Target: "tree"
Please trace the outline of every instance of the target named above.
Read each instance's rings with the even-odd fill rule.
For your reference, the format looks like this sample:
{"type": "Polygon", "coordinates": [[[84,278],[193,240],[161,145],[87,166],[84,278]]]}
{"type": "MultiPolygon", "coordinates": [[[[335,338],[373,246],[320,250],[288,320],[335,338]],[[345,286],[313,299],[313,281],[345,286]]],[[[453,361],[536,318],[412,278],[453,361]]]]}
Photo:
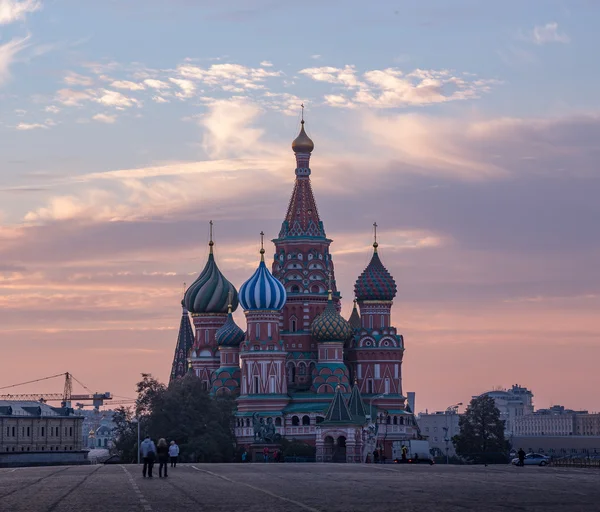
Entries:
{"type": "Polygon", "coordinates": [[[137,424],[133,422],[134,416],[133,411],[129,408],[121,407],[115,409],[113,420],[115,426],[113,431],[114,435],[114,449],[120,456],[122,461],[128,463],[134,463],[137,459],[137,424]]]}
{"type": "Polygon", "coordinates": [[[504,436],[504,423],[500,418],[500,413],[493,399],[485,394],[472,400],[465,413],[459,419],[460,434],[455,436],[452,440],[458,455],[471,462],[478,463],[506,463],[509,445],[504,436]]]}
{"type": "MultiPolygon", "coordinates": [[[[235,438],[233,430],[234,401],[229,398],[212,398],[203,387],[200,379],[192,373],[174,381],[167,387],[148,374],[142,374],[142,379],[137,385],[138,397],[136,411],[140,418],[141,437],[148,435],[156,441],[161,438],[175,441],[180,445],[181,460],[195,462],[230,462],[235,456],[235,438]]],[[[132,433],[137,426],[131,423],[133,413],[128,410],[119,411],[116,429],[117,439],[116,446],[124,461],[129,461],[131,452],[135,455],[137,432],[132,438],[132,433]]]]}

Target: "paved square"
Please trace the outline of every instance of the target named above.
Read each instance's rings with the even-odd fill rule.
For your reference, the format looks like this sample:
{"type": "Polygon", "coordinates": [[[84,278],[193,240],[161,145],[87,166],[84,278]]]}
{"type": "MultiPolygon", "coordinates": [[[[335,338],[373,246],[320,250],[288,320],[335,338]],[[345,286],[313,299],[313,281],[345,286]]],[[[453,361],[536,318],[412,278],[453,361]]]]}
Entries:
{"type": "Polygon", "coordinates": [[[540,511],[554,510],[567,512],[600,510],[600,472],[591,470],[528,467],[520,468],[505,466],[432,466],[319,464],[181,464],[170,471],[168,479],[159,479],[157,470],[153,479],[142,479],[141,468],[134,465],[109,465],[6,469],[0,469],[0,512],[36,511],[53,512],[97,512],[109,510],[113,512],[230,511],[348,512],[353,511],[491,511],[509,510],[540,511]]]}

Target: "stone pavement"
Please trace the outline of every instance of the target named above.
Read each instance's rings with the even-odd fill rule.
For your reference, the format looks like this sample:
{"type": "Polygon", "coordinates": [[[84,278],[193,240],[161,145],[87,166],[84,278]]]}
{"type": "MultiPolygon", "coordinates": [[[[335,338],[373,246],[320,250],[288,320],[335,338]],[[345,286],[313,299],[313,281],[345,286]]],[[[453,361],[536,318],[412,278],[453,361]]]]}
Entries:
{"type": "Polygon", "coordinates": [[[471,466],[304,464],[183,464],[169,471],[168,479],[158,479],[156,470],[153,479],[143,479],[140,467],[133,465],[109,465],[0,469],[0,512],[105,512],[170,512],[174,511],[297,512],[407,511],[448,512],[469,510],[490,512],[511,510],[530,511],[600,511],[600,472],[591,470],[530,467],[491,466],[487,467],[471,466]]]}

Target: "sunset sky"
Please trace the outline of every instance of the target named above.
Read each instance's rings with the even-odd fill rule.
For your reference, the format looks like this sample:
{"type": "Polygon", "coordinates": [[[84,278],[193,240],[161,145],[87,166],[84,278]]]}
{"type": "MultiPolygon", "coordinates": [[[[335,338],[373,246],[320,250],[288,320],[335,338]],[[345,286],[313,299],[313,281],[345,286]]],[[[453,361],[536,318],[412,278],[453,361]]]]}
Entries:
{"type": "MultiPolygon", "coordinates": [[[[130,397],[142,371],[168,380],[180,317],[183,282],[191,283],[204,265],[208,251],[208,220],[215,221],[216,260],[222,272],[238,288],[257,266],[260,230],[270,239],[278,234],[293,186],[295,162],[290,145],[299,130],[300,104],[305,102],[306,129],[316,144],[311,161],[313,188],[332,251],[345,315],[350,315],[354,281],[370,260],[373,222],[379,223],[380,256],[399,286],[392,319],[405,338],[404,391],[416,391],[417,410],[439,410],[487,390],[517,383],[532,389],[536,408],[557,404],[600,412],[600,107],[598,98],[600,2],[593,0],[437,0],[409,1],[305,0],[295,3],[272,0],[102,0],[0,0],[0,387],[70,370],[92,389],[130,397]]],[[[62,392],[61,380],[21,389],[62,392]]]]}

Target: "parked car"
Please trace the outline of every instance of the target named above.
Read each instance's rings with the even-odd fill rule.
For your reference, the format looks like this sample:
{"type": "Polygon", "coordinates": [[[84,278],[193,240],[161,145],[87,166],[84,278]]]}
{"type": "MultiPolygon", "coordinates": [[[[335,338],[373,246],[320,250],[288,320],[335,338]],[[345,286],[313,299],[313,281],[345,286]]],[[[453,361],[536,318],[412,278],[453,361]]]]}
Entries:
{"type": "MultiPolygon", "coordinates": [[[[524,460],[524,465],[531,465],[546,466],[550,461],[550,457],[542,454],[536,453],[527,453],[524,460]]],[[[519,458],[515,458],[511,461],[513,465],[519,465],[519,458]]]]}

